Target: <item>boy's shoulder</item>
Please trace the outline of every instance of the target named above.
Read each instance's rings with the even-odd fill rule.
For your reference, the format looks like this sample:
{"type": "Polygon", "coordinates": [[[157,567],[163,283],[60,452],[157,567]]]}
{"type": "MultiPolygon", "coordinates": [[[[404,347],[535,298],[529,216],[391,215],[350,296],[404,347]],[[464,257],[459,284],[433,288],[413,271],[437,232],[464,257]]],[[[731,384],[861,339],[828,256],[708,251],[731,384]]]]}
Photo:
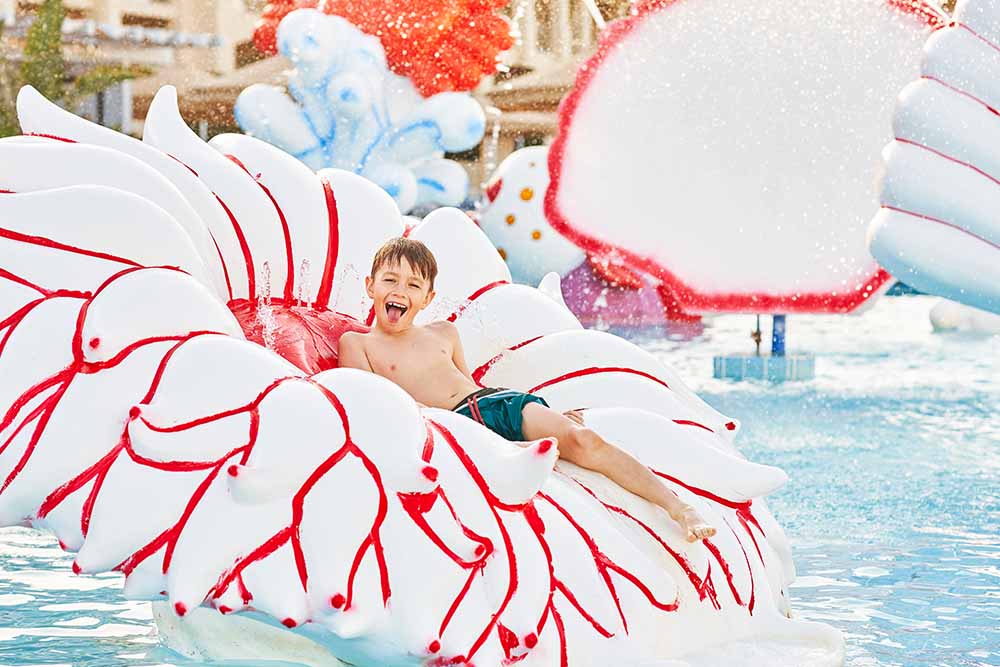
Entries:
{"type": "Polygon", "coordinates": [[[349,344],[347,345],[356,344],[363,344],[365,338],[370,337],[370,332],[346,331],[339,336],[339,345],[349,344]]]}
{"type": "Polygon", "coordinates": [[[427,325],[422,325],[422,328],[442,335],[446,335],[450,336],[457,332],[457,327],[453,322],[446,320],[438,320],[425,324],[427,325]]]}

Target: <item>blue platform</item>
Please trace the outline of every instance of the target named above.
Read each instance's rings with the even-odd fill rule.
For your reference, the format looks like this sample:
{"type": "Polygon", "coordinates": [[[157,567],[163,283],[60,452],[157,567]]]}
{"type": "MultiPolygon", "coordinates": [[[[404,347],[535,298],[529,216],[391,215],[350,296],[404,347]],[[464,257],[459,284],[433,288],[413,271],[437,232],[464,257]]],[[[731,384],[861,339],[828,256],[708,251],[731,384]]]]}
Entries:
{"type": "Polygon", "coordinates": [[[747,380],[762,380],[772,382],[801,381],[813,379],[815,375],[815,356],[810,354],[794,354],[778,356],[752,355],[735,355],[717,356],[713,358],[714,370],[714,377],[718,379],[747,380]]]}

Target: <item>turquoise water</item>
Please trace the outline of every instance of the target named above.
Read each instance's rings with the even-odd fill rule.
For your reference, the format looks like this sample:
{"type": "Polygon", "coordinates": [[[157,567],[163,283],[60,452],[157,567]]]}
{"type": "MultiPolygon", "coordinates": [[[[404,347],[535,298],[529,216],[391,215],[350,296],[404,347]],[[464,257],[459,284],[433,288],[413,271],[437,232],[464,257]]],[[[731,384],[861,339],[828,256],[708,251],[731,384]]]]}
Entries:
{"type": "MultiPolygon", "coordinates": [[[[798,616],[832,624],[846,633],[850,667],[903,665],[966,666],[1000,665],[1000,423],[1000,337],[931,334],[927,314],[934,300],[922,296],[885,299],[859,317],[790,317],[789,350],[820,352],[815,382],[778,386],[727,383],[710,379],[712,354],[749,351],[752,316],[718,317],[693,340],[645,338],[637,341],[678,368],[696,391],[720,410],[743,421],[739,443],[752,460],[784,467],[792,481],[771,498],[771,507],[793,541],[799,577],[791,595],[798,616]]],[[[24,529],[0,530],[0,665],[72,665],[76,667],[143,667],[167,663],[195,667],[158,646],[147,605],[122,600],[119,576],[75,577],[69,571],[70,561],[49,537],[24,529]]]]}

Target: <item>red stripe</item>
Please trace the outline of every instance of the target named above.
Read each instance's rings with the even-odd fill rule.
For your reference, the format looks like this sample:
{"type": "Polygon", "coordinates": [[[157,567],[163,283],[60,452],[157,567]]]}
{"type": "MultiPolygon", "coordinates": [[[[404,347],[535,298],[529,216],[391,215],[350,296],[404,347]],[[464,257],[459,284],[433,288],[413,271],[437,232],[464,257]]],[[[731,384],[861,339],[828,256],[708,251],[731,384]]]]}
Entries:
{"type": "Polygon", "coordinates": [[[50,406],[49,400],[51,396],[45,399],[28,414],[0,447],[0,454],[2,454],[18,435],[26,426],[39,418],[50,406]]]}
{"type": "Polygon", "coordinates": [[[122,450],[120,445],[114,448],[107,454],[87,469],[49,494],[41,504],[37,512],[37,517],[43,519],[67,497],[75,492],[97,476],[104,468],[105,464],[114,458],[122,450]]]}
{"type": "Polygon", "coordinates": [[[988,173],[972,164],[956,158],[924,144],[904,138],[896,137],[895,140],[900,143],[913,146],[936,155],[946,160],[972,170],[989,180],[996,185],[1000,185],[1000,180],[988,173]]]}
{"type": "Polygon", "coordinates": [[[471,303],[484,294],[500,286],[509,284],[510,282],[503,280],[490,283],[480,288],[467,298],[467,300],[453,313],[447,318],[447,321],[452,322],[456,321],[459,316],[466,310],[471,303]]]}
{"type": "MultiPolygon", "coordinates": [[[[351,439],[349,422],[346,410],[335,394],[318,382],[307,380],[325,396],[340,418],[345,435],[345,445],[353,455],[359,459],[371,477],[379,492],[379,506],[369,537],[359,550],[349,577],[347,603],[345,609],[349,608],[353,593],[353,582],[361,563],[361,557],[367,549],[366,543],[373,547],[378,567],[383,601],[386,605],[391,595],[391,590],[384,550],[381,540],[381,529],[388,512],[388,497],[378,468],[351,439]]],[[[293,524],[297,533],[297,524],[293,524]]]]}
{"type": "Polygon", "coordinates": [[[677,564],[685,573],[694,589],[700,593],[701,599],[704,599],[704,582],[695,572],[690,563],[682,554],[674,550],[648,525],[623,508],[604,502],[589,488],[577,480],[573,480],[579,486],[607,510],[625,517],[643,529],[677,564]]]}
{"type": "Polygon", "coordinates": [[[438,498],[442,497],[444,493],[439,485],[432,493],[396,493],[404,510],[421,530],[446,556],[463,569],[478,568],[483,566],[491,544],[488,539],[475,533],[463,524],[454,512],[449,503],[444,503],[451,513],[454,520],[462,529],[465,535],[487,548],[483,556],[478,557],[471,561],[464,559],[452,549],[430,525],[425,515],[432,510],[438,498]]]}
{"type": "Polygon", "coordinates": [[[21,242],[89,257],[118,263],[133,267],[142,267],[139,263],[129,259],[107,253],[85,249],[55,241],[45,237],[29,235],[2,228],[0,228],[0,238],[6,238],[17,242],[21,242]]]}
{"type": "Polygon", "coordinates": [[[169,153],[165,153],[167,156],[177,162],[188,170],[192,174],[196,177],[199,177],[199,174],[191,167],[186,163],[180,160],[173,155],[169,153]]]}
{"type": "Polygon", "coordinates": [[[746,606],[735,585],[733,575],[728,563],[723,557],[717,546],[708,538],[701,540],[706,548],[720,565],[727,581],[727,584],[736,603],[741,606],[746,606]]]}
{"type": "Polygon", "coordinates": [[[934,82],[985,107],[992,114],[1000,116],[1000,112],[980,98],[968,92],[946,82],[936,77],[927,75],[922,75],[921,79],[934,82]]]}
{"type": "Polygon", "coordinates": [[[238,221],[232,212],[223,200],[217,195],[215,195],[216,199],[223,208],[230,221],[239,243],[246,267],[248,286],[248,299],[254,299],[256,295],[255,270],[251,251],[243,231],[238,221]]]}
{"type": "Polygon", "coordinates": [[[478,385],[486,373],[497,363],[502,359],[507,352],[514,351],[523,347],[544,337],[542,336],[536,336],[508,348],[474,370],[471,377],[478,385]]]}
{"type": "Polygon", "coordinates": [[[611,560],[601,551],[593,538],[565,509],[549,496],[539,491],[538,496],[553,506],[578,533],[590,551],[595,565],[604,582],[606,588],[615,604],[625,632],[628,633],[628,624],[621,605],[615,586],[607,571],[611,560]]]}
{"type": "Polygon", "coordinates": [[[115,367],[121,363],[129,356],[137,350],[152,344],[177,341],[183,342],[199,336],[208,335],[227,335],[221,332],[204,330],[206,331],[196,331],[181,335],[171,336],[152,337],[134,342],[123,348],[113,357],[105,361],[97,362],[80,362],[77,371],[82,374],[92,374],[115,367]]]}
{"type": "Polygon", "coordinates": [[[451,620],[468,593],[472,583],[479,572],[481,568],[476,567],[471,569],[463,586],[458,593],[444,616],[438,630],[438,636],[443,635],[451,620]]]}
{"type": "Polygon", "coordinates": [[[649,604],[658,609],[665,612],[675,612],[679,607],[679,597],[675,597],[673,601],[668,603],[657,600],[650,588],[635,575],[612,561],[608,560],[607,567],[626,579],[631,583],[646,597],[649,604]]]}
{"type": "Polygon", "coordinates": [[[503,612],[507,608],[517,589],[518,581],[516,559],[512,541],[504,523],[500,518],[497,508],[505,506],[495,496],[471,459],[452,434],[439,423],[431,421],[432,426],[441,434],[445,441],[460,460],[473,481],[487,500],[504,543],[509,573],[508,586],[504,598],[477,639],[464,655],[466,661],[471,662],[473,657],[487,640],[503,612]]]}
{"type": "MultiPolygon", "coordinates": [[[[254,407],[250,412],[250,418],[248,424],[248,442],[235,448],[215,460],[203,461],[171,460],[163,461],[148,458],[137,453],[131,443],[130,437],[125,439],[124,446],[130,458],[137,464],[158,470],[174,472],[191,472],[208,470],[218,466],[239,454],[250,451],[255,443],[259,427],[259,411],[254,407]]],[[[145,419],[140,419],[144,425],[149,426],[145,419]]]]}
{"type": "Polygon", "coordinates": [[[956,26],[967,31],[994,50],[1000,53],[1000,46],[999,46],[981,35],[966,24],[957,22],[954,22],[950,25],[956,26]]]}
{"type": "Polygon", "coordinates": [[[904,214],[908,215],[945,226],[960,232],[994,248],[1000,251],[1000,245],[999,245],[955,224],[935,217],[896,207],[883,204],[882,208],[904,214]]]}
{"type": "Polygon", "coordinates": [[[338,260],[340,239],[339,232],[339,212],[333,188],[327,177],[319,176],[323,188],[328,214],[328,239],[325,263],[314,308],[318,310],[324,310],[328,308],[338,260]]]}
{"type": "Polygon", "coordinates": [[[253,176],[242,162],[236,157],[227,153],[226,157],[232,161],[244,171],[257,184],[270,200],[279,218],[285,247],[286,263],[286,278],[283,293],[283,299],[287,304],[292,302],[294,288],[294,264],[290,229],[285,214],[270,190],[259,178],[253,176]]]}
{"type": "MultiPolygon", "coordinates": [[[[755,605],[755,581],[747,552],[742,542],[739,538],[735,530],[725,516],[722,516],[723,520],[732,533],[737,542],[740,546],[744,556],[751,583],[750,597],[747,605],[748,611],[752,616],[755,605]]],[[[765,562],[761,558],[761,565],[766,568],[765,562]]],[[[752,535],[751,533],[751,539],[754,539],[752,535]]],[[[739,513],[736,514],[739,518],[739,513]]]]}
{"type": "Polygon", "coordinates": [[[85,537],[88,535],[90,522],[95,504],[111,464],[117,457],[118,451],[114,451],[114,456],[109,457],[105,466],[99,472],[81,510],[81,520],[80,524],[81,534],[85,537]]]}
{"type": "MultiPolygon", "coordinates": [[[[70,367],[38,382],[20,395],[11,405],[0,422],[0,433],[5,430],[24,406],[43,392],[64,382],[68,383],[72,376],[72,365],[70,367]]],[[[51,396],[45,400],[50,400],[51,396]]],[[[59,392],[53,392],[54,395],[59,392]]]]}
{"type": "Polygon", "coordinates": [[[31,457],[54,411],[55,407],[70,385],[71,380],[67,380],[55,393],[44,401],[46,408],[40,416],[23,454],[0,487],[1,495],[21,472],[31,457]]]}
{"type": "Polygon", "coordinates": [[[0,267],[0,277],[37,291],[44,296],[50,295],[51,291],[43,288],[33,283],[22,277],[16,275],[0,267]]]}
{"type": "Polygon", "coordinates": [[[680,425],[685,425],[697,427],[706,430],[706,431],[714,433],[714,430],[698,422],[693,421],[689,420],[680,420],[674,419],[673,422],[680,425]]]}
{"type": "Polygon", "coordinates": [[[567,380],[602,373],[622,373],[636,375],[653,381],[668,389],[671,388],[664,381],[650,374],[630,368],[620,367],[592,367],[571,372],[550,380],[544,382],[528,390],[528,393],[533,393],[542,389],[567,380]]]}
{"type": "Polygon", "coordinates": [[[289,541],[291,532],[288,526],[279,531],[241,560],[237,564],[221,577],[210,593],[210,596],[216,599],[235,581],[239,579],[239,586],[245,603],[252,599],[242,582],[242,573],[248,566],[269,556],[289,541]]]}
{"type": "Polygon", "coordinates": [[[223,272],[229,299],[231,302],[233,299],[233,294],[232,287],[228,270],[224,257],[218,244],[214,236],[209,232],[218,254],[219,259],[223,272]]]}
{"type": "Polygon", "coordinates": [[[63,297],[72,298],[81,298],[86,299],[91,297],[86,293],[77,293],[61,290],[51,293],[42,298],[29,302],[0,322],[0,330],[7,329],[7,332],[2,340],[0,340],[0,354],[2,354],[10,338],[15,330],[27,317],[35,308],[51,299],[63,297]]]}
{"type": "Polygon", "coordinates": [[[559,640],[560,660],[560,667],[569,667],[567,642],[564,624],[561,617],[554,606],[550,606],[553,619],[559,640]]]}
{"type": "Polygon", "coordinates": [[[162,566],[162,573],[167,574],[178,539],[184,528],[200,502],[226,463],[218,464],[206,477],[196,489],[183,510],[179,519],[170,530],[170,535],[164,555],[162,566]]]}
{"type": "Polygon", "coordinates": [[[432,431],[426,419],[425,420],[425,426],[426,434],[424,446],[422,451],[421,458],[424,462],[429,463],[433,455],[434,447],[434,440],[432,431]]]}
{"type": "Polygon", "coordinates": [[[689,485],[676,478],[651,468],[651,471],[656,475],[671,482],[676,484],[697,495],[736,510],[748,510],[752,504],[751,500],[739,502],[730,500],[703,489],[689,485]]]}
{"type": "Polygon", "coordinates": [[[25,134],[22,136],[27,136],[45,138],[54,140],[66,143],[74,144],[79,142],[75,140],[60,136],[56,135],[43,133],[30,132],[25,134]]]}
{"type": "Polygon", "coordinates": [[[470,411],[470,414],[474,420],[481,424],[485,426],[485,422],[478,408],[478,404],[477,399],[471,398],[467,400],[467,405],[470,411]]]}
{"type": "Polygon", "coordinates": [[[562,581],[556,579],[554,585],[555,589],[562,593],[563,595],[584,619],[600,634],[606,638],[612,638],[614,634],[602,626],[591,614],[586,611],[574,595],[562,581]]]}

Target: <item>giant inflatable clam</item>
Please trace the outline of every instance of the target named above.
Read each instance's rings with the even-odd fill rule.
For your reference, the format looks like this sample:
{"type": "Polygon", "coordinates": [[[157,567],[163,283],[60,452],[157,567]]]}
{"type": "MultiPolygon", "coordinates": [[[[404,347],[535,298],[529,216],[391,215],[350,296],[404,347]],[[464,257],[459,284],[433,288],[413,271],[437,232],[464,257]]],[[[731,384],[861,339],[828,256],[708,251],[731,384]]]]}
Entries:
{"type": "Polygon", "coordinates": [[[330,169],[317,173],[270,145],[242,135],[222,135],[205,144],[180,119],[173,88],[162,89],[151,107],[141,142],[88,123],[56,107],[30,88],[22,90],[17,105],[24,136],[0,141],[0,428],[0,525],[27,524],[54,532],[80,574],[121,571],[126,597],[152,600],[162,635],[171,646],[201,658],[274,658],[316,665],[565,665],[731,663],[829,664],[842,660],[841,635],[827,626],[791,619],[786,590],[794,575],[788,542],[762,498],[785,482],[783,471],[747,461],[732,445],[739,426],[704,403],[662,362],[620,338],[582,328],[563,304],[556,278],[536,289],[514,284],[492,245],[462,213],[445,208],[407,232],[389,195],[358,175],[330,169]],[[636,455],[721,530],[711,540],[689,545],[667,515],[592,473],[555,461],[553,448],[504,442],[478,424],[448,411],[420,408],[393,383],[369,373],[336,368],[336,335],[363,327],[370,310],[361,281],[374,250],[387,238],[405,233],[428,244],[441,264],[438,313],[456,323],[478,381],[541,393],[556,409],[584,408],[586,423],[636,455]]]}

